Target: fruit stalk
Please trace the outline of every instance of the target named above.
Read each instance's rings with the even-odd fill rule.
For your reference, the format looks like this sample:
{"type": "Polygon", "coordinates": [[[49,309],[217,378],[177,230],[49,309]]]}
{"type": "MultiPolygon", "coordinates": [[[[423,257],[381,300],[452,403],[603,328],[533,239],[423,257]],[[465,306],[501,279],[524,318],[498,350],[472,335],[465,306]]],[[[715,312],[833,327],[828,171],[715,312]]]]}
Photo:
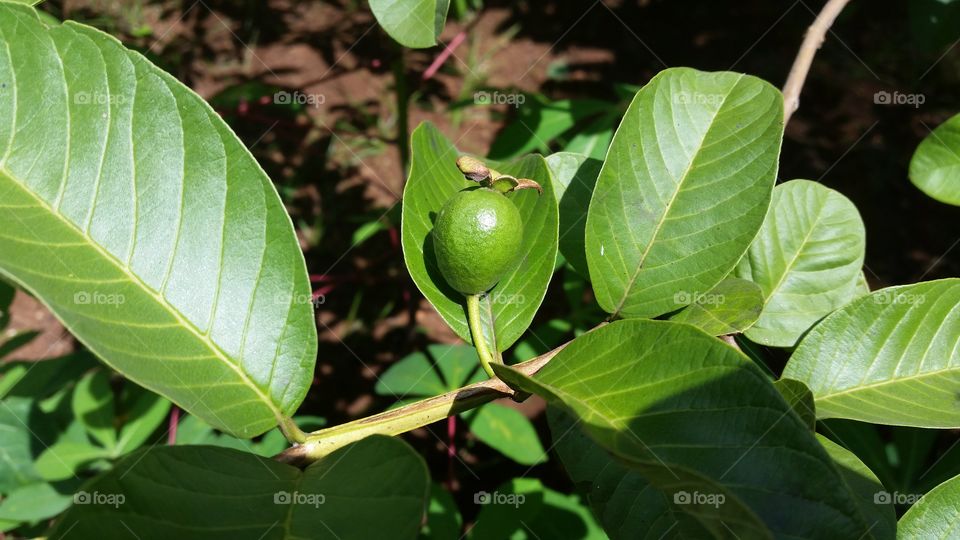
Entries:
{"type": "MultiPolygon", "coordinates": [[[[492,368],[491,364],[496,363],[502,363],[499,354],[492,353],[489,345],[488,345],[484,336],[480,314],[480,299],[483,294],[466,294],[467,305],[468,322],[472,338],[480,360],[481,365],[490,378],[497,378],[492,368]]],[[[496,350],[496,346],[494,342],[494,350],[496,350]]]]}

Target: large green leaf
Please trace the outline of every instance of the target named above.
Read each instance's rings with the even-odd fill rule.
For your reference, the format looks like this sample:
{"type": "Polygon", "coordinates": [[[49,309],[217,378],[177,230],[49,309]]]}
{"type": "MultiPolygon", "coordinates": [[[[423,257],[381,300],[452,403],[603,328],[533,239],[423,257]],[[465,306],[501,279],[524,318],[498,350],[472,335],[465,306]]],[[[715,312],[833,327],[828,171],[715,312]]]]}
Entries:
{"type": "Polygon", "coordinates": [[[427,48],[436,45],[437,40],[443,29],[449,6],[449,0],[369,0],[370,8],[381,27],[396,41],[405,47],[414,48],[427,48]]]}
{"type": "Polygon", "coordinates": [[[942,202],[954,205],[960,205],[960,114],[953,117],[938,127],[920,143],[910,163],[909,175],[912,182],[927,195],[942,202]]]}
{"type": "Polygon", "coordinates": [[[760,228],[768,208],[776,174],[783,129],[783,97],[772,85],[753,77],[731,73],[706,73],[684,68],[664,70],[636,94],[619,127],[604,162],[590,206],[586,229],[587,260],[598,302],[607,312],[632,317],[656,316],[685,306],[675,297],[679,291],[691,296],[706,293],[730,273],[760,228]]]}
{"type": "MultiPolygon", "coordinates": [[[[415,283],[441,316],[460,337],[469,342],[471,338],[466,316],[464,296],[451,288],[438,271],[432,245],[433,220],[446,201],[458,191],[477,184],[466,180],[456,165],[458,151],[431,123],[423,123],[412,134],[412,163],[410,176],[405,188],[402,215],[402,243],[406,265],[415,283]]],[[[543,186],[542,195],[533,190],[525,190],[509,195],[520,211],[524,223],[523,256],[481,302],[481,311],[488,327],[491,317],[495,321],[496,341],[500,350],[504,350],[516,341],[528,327],[541,303],[552,275],[557,254],[558,224],[558,211],[548,167],[541,156],[528,156],[518,161],[496,166],[499,171],[516,177],[533,179],[543,186]]]]}
{"type": "Polygon", "coordinates": [[[547,410],[550,428],[555,447],[565,470],[609,536],[615,540],[678,538],[706,538],[710,536],[692,516],[675,509],[667,496],[649,483],[640,473],[615,459],[602,447],[585,434],[575,418],[552,406],[547,410]]]}
{"type": "Polygon", "coordinates": [[[762,292],[756,284],[742,279],[728,278],[721,282],[707,293],[698,295],[688,300],[681,297],[681,301],[691,303],[686,308],[671,316],[670,320],[693,325],[715,336],[740,333],[749,328],[759,317],[763,304],[762,292]]]}
{"type": "MultiPolygon", "coordinates": [[[[532,379],[509,367],[495,366],[500,377],[543,396],[553,404],[563,405],[578,417],[585,432],[620,461],[640,473],[680,509],[694,517],[714,536],[729,537],[729,530],[742,537],[850,538],[873,537],[878,516],[864,515],[833,461],[801,419],[789,407],[760,368],[734,348],[689,325],[660,321],[630,320],[613,323],[575,339],[532,379]]],[[[638,537],[645,531],[632,531],[638,537]]]]}
{"type": "Polygon", "coordinates": [[[771,208],[758,235],[735,270],[736,276],[753,281],[761,287],[765,302],[760,318],[745,334],[751,340],[769,346],[792,347],[807,330],[821,318],[853,299],[857,293],[865,251],[865,228],[855,205],[840,193],[812,181],[792,180],[774,188],[771,208]]]}
{"type": "Polygon", "coordinates": [[[288,216],[270,180],[218,115],[193,92],[106,34],[72,22],[49,28],[40,23],[32,8],[0,3],[0,80],[8,81],[0,96],[0,271],[40,298],[88,348],[125,375],[224,430],[247,437],[264,432],[298,407],[310,385],[315,358],[316,334],[304,261],[288,216]]]}
{"type": "Polygon", "coordinates": [[[204,446],[170,446],[136,451],[107,473],[86,484],[76,497],[74,506],[60,519],[50,538],[77,538],[124,539],[133,537],[145,539],[206,539],[260,538],[266,540],[303,538],[326,539],[355,538],[417,538],[429,491],[429,476],[422,458],[400,439],[374,436],[341,449],[303,470],[237,450],[204,446]]]}
{"type": "Polygon", "coordinates": [[[898,538],[905,540],[947,539],[960,537],[960,475],[941,484],[926,494],[909,509],[899,521],[898,530],[898,538]]]}
{"type": "Polygon", "coordinates": [[[949,428],[960,427],[960,407],[957,402],[960,385],[960,279],[947,279],[905,286],[887,288],[858,299],[824,319],[803,339],[785,367],[783,376],[803,381],[814,393],[818,418],[846,418],[881,424],[949,428]]]}

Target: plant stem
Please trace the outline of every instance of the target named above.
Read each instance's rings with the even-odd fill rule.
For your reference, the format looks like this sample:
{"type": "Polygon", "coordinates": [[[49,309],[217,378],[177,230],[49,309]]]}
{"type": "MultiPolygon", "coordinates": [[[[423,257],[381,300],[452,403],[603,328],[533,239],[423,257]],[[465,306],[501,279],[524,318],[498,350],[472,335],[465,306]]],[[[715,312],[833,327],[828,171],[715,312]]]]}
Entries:
{"type": "Polygon", "coordinates": [[[282,433],[289,442],[298,444],[306,441],[307,437],[305,433],[300,429],[292,419],[288,417],[284,417],[283,422],[278,425],[282,433]]]}
{"type": "Polygon", "coordinates": [[[783,89],[785,108],[784,125],[788,123],[792,115],[799,107],[799,99],[801,91],[815,55],[824,42],[826,34],[840,13],[850,0],[829,0],[808,30],[783,89]]]}
{"type": "MultiPolygon", "coordinates": [[[[503,363],[499,355],[491,352],[490,348],[485,339],[483,331],[480,313],[480,294],[466,295],[467,303],[467,307],[468,321],[473,343],[477,351],[481,365],[490,378],[497,378],[491,366],[494,363],[503,363]]],[[[494,343],[494,351],[497,347],[494,343]]]]}
{"type": "MultiPolygon", "coordinates": [[[[278,461],[298,466],[305,466],[344,446],[375,434],[393,436],[425,426],[500,398],[511,397],[515,393],[497,377],[453,391],[365,418],[307,434],[305,442],[292,447],[275,457],[278,461]]],[[[566,346],[565,344],[549,352],[523,363],[515,365],[514,368],[529,376],[535,374],[566,346]]]]}
{"type": "Polygon", "coordinates": [[[397,53],[392,62],[392,68],[394,79],[397,110],[397,144],[404,176],[406,176],[410,159],[409,107],[410,98],[406,75],[405,52],[402,46],[397,45],[397,53]]]}

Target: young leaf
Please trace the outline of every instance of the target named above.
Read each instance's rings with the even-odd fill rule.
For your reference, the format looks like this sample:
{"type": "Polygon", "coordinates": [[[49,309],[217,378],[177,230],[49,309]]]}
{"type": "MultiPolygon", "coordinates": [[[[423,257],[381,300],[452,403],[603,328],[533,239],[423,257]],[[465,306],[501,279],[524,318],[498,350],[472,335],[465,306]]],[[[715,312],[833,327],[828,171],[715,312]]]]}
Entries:
{"type": "Polygon", "coordinates": [[[437,40],[443,29],[446,19],[449,6],[449,0],[369,0],[370,8],[381,27],[396,41],[403,46],[411,48],[427,48],[436,45],[437,40]]]}
{"type": "Polygon", "coordinates": [[[759,319],[745,334],[750,339],[766,346],[793,347],[802,335],[821,318],[853,299],[862,276],[862,267],[865,251],[865,228],[855,205],[840,193],[812,181],[792,180],[774,188],[771,208],[758,235],[735,270],[735,276],[760,284],[765,303],[759,319]]]}
{"type": "Polygon", "coordinates": [[[920,540],[932,538],[956,538],[960,533],[960,475],[938,486],[926,494],[909,509],[899,521],[898,530],[898,539],[907,540],[920,540]]]}
{"type": "Polygon", "coordinates": [[[605,536],[591,515],[579,502],[575,496],[567,496],[546,487],[537,479],[525,478],[515,478],[498,487],[494,493],[480,492],[474,494],[474,502],[482,506],[469,536],[470,540],[534,539],[574,538],[584,540],[603,540],[605,536]]]}
{"type": "Polygon", "coordinates": [[[707,530],[718,536],[729,536],[728,527],[740,537],[817,537],[872,537],[875,518],[862,515],[829,456],[800,418],[794,414],[760,368],[735,349],[691,326],[665,321],[628,320],[615,322],[575,339],[531,379],[506,366],[493,367],[501,378],[544,397],[552,404],[565,406],[579,418],[586,433],[624,464],[640,473],[681,510],[692,515],[707,530]]]}
{"type": "Polygon", "coordinates": [[[39,475],[44,479],[50,481],[66,480],[75,476],[82,466],[92,461],[111,457],[111,452],[102,447],[83,442],[64,440],[56,443],[47,448],[38,456],[34,466],[39,475]]]}
{"type": "Polygon", "coordinates": [[[310,385],[315,358],[316,334],[304,261],[289,218],[270,180],[219,116],[192,91],[107,35],[74,22],[47,28],[30,8],[0,2],[0,39],[8,47],[0,57],[0,80],[7,81],[6,99],[0,100],[0,246],[0,272],[39,297],[85,345],[119,372],[225,430],[246,438],[264,432],[296,409],[310,385]]]}
{"type": "Polygon", "coordinates": [[[4,399],[0,408],[0,453],[3,457],[0,461],[0,493],[8,493],[19,487],[36,482],[40,477],[33,465],[33,453],[32,448],[36,440],[29,427],[29,420],[33,407],[32,399],[15,397],[4,399]]]}
{"type": "Polygon", "coordinates": [[[422,458],[401,440],[375,435],[341,449],[301,471],[291,466],[231,449],[202,446],[170,446],[139,450],[126,458],[113,469],[93,481],[74,497],[78,501],[58,522],[50,538],[100,538],[105,540],[138,537],[191,539],[228,538],[383,538],[414,539],[420,527],[429,492],[429,476],[422,458]]]}
{"type": "Polygon", "coordinates": [[[169,401],[151,392],[142,389],[132,384],[128,384],[126,389],[127,393],[124,400],[125,408],[125,421],[120,430],[115,450],[115,455],[119,456],[127,454],[147,442],[159,442],[148,440],[155,430],[167,419],[171,405],[169,401]]]}
{"type": "Polygon", "coordinates": [[[749,281],[733,278],[727,278],[707,293],[698,295],[690,300],[680,298],[684,302],[692,302],[686,308],[669,318],[673,321],[686,323],[697,327],[714,336],[741,333],[755,323],[760,315],[763,304],[763,297],[759,286],[749,281]]]}
{"type": "Polygon", "coordinates": [[[846,418],[881,424],[936,428],[960,428],[957,387],[960,376],[960,279],[946,279],[906,286],[886,288],[858,299],[829,316],[811,330],[792,355],[784,370],[783,376],[805,382],[815,396],[818,418],[846,418]]]}
{"type": "Polygon", "coordinates": [[[607,312],[628,317],[652,317],[684,307],[675,300],[679,291],[691,296],[706,293],[730,273],[757,233],[767,211],[776,174],[783,129],[783,99],[777,88],[757,78],[731,73],[706,73],[687,68],[664,70],[638,92],[625,115],[611,145],[591,200],[586,228],[587,261],[598,302],[607,312]]]}
{"type": "MultiPolygon", "coordinates": [[[[456,166],[458,151],[431,123],[423,123],[412,134],[412,161],[410,177],[405,187],[402,214],[402,244],[407,268],[419,289],[453,330],[465,341],[471,342],[465,308],[465,298],[448,285],[438,270],[432,244],[433,222],[438,212],[451,196],[463,189],[477,185],[465,179],[456,166]]],[[[534,190],[524,190],[508,195],[520,211],[524,223],[523,256],[481,302],[481,311],[487,324],[494,319],[498,348],[504,350],[515,342],[527,328],[541,303],[552,275],[557,254],[558,211],[548,167],[541,156],[529,156],[518,161],[496,167],[501,173],[537,181],[544,188],[541,195],[534,190]]]]}
{"type": "Polygon", "coordinates": [[[946,204],[960,205],[960,115],[956,115],[938,127],[920,143],[910,163],[909,176],[914,185],[929,196],[946,204]]]}
{"type": "Polygon", "coordinates": [[[479,440],[520,464],[532,466],[547,461],[548,457],[531,422],[518,410],[492,403],[479,408],[475,414],[470,417],[469,425],[471,431],[479,440]]]}
{"type": "Polygon", "coordinates": [[[377,394],[401,398],[412,397],[432,397],[482,380],[486,377],[480,366],[476,350],[472,346],[431,344],[427,346],[427,353],[415,352],[405,357],[392,366],[379,377],[375,390],[377,394]]]}
{"type": "Polygon", "coordinates": [[[561,254],[572,267],[583,276],[589,276],[585,248],[585,237],[586,219],[591,197],[602,165],[602,161],[577,154],[562,152],[547,157],[546,161],[551,170],[554,183],[554,190],[559,200],[559,249],[561,254]]]}

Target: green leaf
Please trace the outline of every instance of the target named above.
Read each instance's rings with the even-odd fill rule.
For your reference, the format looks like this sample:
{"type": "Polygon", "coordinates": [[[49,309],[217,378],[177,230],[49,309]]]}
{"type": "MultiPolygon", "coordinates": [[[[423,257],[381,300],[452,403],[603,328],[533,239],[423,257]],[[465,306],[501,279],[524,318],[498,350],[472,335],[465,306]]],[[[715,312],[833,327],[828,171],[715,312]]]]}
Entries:
{"type": "Polygon", "coordinates": [[[731,73],[706,73],[687,68],[664,70],[639,91],[625,114],[609,150],[593,194],[586,225],[587,260],[597,300],[607,312],[632,317],[657,316],[685,306],[675,300],[678,291],[693,296],[708,292],[730,273],[758,231],[767,211],[776,174],[783,129],[783,100],[777,88],[757,78],[731,73]]]}
{"type": "Polygon", "coordinates": [[[458,389],[463,386],[484,380],[486,376],[481,369],[476,351],[472,346],[431,344],[427,346],[427,353],[415,352],[405,357],[385,371],[379,378],[375,390],[377,394],[396,397],[430,397],[458,389]]]}
{"type": "Polygon", "coordinates": [[[547,461],[548,457],[530,420],[519,411],[508,407],[496,404],[489,404],[480,408],[470,419],[470,430],[479,440],[520,464],[525,465],[535,465],[547,461]]]}
{"type": "Polygon", "coordinates": [[[493,367],[502,379],[545,397],[551,404],[563,405],[577,415],[586,433],[624,464],[639,472],[680,510],[690,514],[714,535],[728,537],[729,529],[741,537],[871,537],[873,524],[861,514],[829,456],[800,418],[794,414],[760,368],[735,349],[691,326],[664,321],[631,320],[614,322],[575,339],[531,379],[506,366],[493,367]]]}
{"type": "Polygon", "coordinates": [[[758,235],[735,270],[735,276],[760,284],[765,302],[761,317],[745,334],[750,339],[766,346],[793,347],[804,333],[820,319],[855,298],[861,277],[865,250],[865,228],[855,205],[841,194],[818,183],[805,180],[792,180],[774,188],[772,206],[758,235]]]}
{"type": "Polygon", "coordinates": [[[492,493],[480,492],[474,493],[474,503],[482,505],[474,527],[469,534],[470,540],[501,540],[507,538],[517,540],[531,540],[553,538],[573,538],[585,540],[602,540],[606,537],[593,518],[576,497],[563,494],[543,486],[540,480],[528,478],[516,478],[500,486],[492,493]]]}
{"type": "Polygon", "coordinates": [[[50,481],[65,480],[74,477],[83,466],[89,462],[110,457],[112,452],[102,447],[83,442],[64,440],[54,444],[42,452],[38,457],[34,465],[36,470],[43,479],[50,481]]]}
{"type": "Polygon", "coordinates": [[[960,533],[960,475],[938,486],[925,495],[910,508],[899,521],[898,532],[898,538],[904,540],[938,538],[956,538],[960,533]]]}
{"type": "Polygon", "coordinates": [[[51,518],[59,514],[69,507],[72,499],[72,493],[62,493],[53,485],[46,483],[34,483],[20,488],[10,493],[0,504],[0,519],[5,521],[34,522],[51,518]]]}
{"type": "Polygon", "coordinates": [[[113,391],[110,386],[109,374],[101,369],[87,374],[76,385],[72,398],[72,409],[75,417],[86,429],[90,436],[109,449],[116,445],[116,430],[114,424],[115,407],[113,391]]]}
{"type": "Polygon", "coordinates": [[[714,336],[741,333],[755,323],[760,315],[763,304],[763,297],[759,286],[749,281],[733,278],[727,278],[707,293],[698,295],[690,299],[678,298],[683,302],[691,302],[686,308],[669,318],[673,321],[686,323],[697,327],[714,336]]]}
{"type": "Polygon", "coordinates": [[[671,533],[680,538],[707,538],[710,534],[700,526],[692,516],[673,509],[666,496],[647,481],[638,471],[627,467],[585,434],[576,419],[551,405],[548,409],[548,417],[553,441],[565,471],[589,504],[590,508],[610,537],[615,540],[632,540],[638,538],[669,538],[671,533]]]}
{"type": "MultiPolygon", "coordinates": [[[[472,342],[466,316],[464,296],[451,288],[439,273],[432,245],[433,219],[449,198],[459,191],[476,184],[465,179],[456,166],[458,152],[436,127],[429,123],[423,123],[413,132],[411,173],[404,191],[402,215],[402,244],[407,268],[417,286],[451,328],[465,341],[472,342]]],[[[509,347],[524,333],[541,303],[552,275],[557,254],[558,211],[548,167],[541,156],[528,156],[518,161],[496,167],[501,173],[537,181],[544,189],[539,196],[535,190],[525,190],[508,195],[520,211],[524,224],[523,250],[525,254],[481,302],[481,310],[488,324],[491,316],[495,322],[496,342],[501,351],[509,347]]]]}
{"type": "Polygon", "coordinates": [[[549,143],[573,127],[579,122],[609,108],[610,104],[603,101],[588,99],[581,99],[550,101],[545,102],[534,99],[529,102],[519,102],[517,106],[517,117],[502,130],[492,144],[489,153],[489,158],[496,160],[509,160],[536,151],[548,153],[549,143]]]}
{"type": "Polygon", "coordinates": [[[957,389],[960,384],[960,279],[946,279],[918,284],[883,289],[856,300],[829,316],[811,330],[792,355],[784,370],[783,376],[805,382],[815,396],[818,418],[847,418],[880,424],[948,428],[960,427],[960,406],[957,389]]]}
{"type": "Polygon", "coordinates": [[[616,111],[601,116],[586,126],[583,130],[577,131],[568,144],[564,147],[564,151],[579,154],[602,161],[605,157],[614,135],[614,129],[620,119],[622,111],[616,111]]]}
{"type": "Polygon", "coordinates": [[[282,539],[305,538],[329,539],[344,538],[415,538],[426,506],[429,487],[428,474],[422,458],[400,440],[376,435],[339,450],[303,470],[236,450],[211,447],[173,446],[144,449],[130,455],[110,471],[85,486],[71,509],[59,520],[50,538],[129,538],[132,531],[138,537],[192,539],[263,538],[282,539]]]}
{"type": "Polygon", "coordinates": [[[119,434],[115,447],[115,455],[120,456],[128,453],[148,442],[155,443],[159,441],[149,441],[150,436],[167,420],[171,405],[169,401],[157,395],[133,385],[128,385],[125,400],[126,410],[125,421],[120,429],[119,434]]]}
{"type": "Polygon", "coordinates": [[[456,502],[448,491],[438,484],[432,484],[426,524],[420,535],[421,540],[461,540],[462,519],[456,502]]]}
{"type": "Polygon", "coordinates": [[[547,157],[546,161],[551,170],[555,193],[559,199],[559,251],[570,265],[583,276],[589,276],[585,248],[585,238],[586,218],[592,194],[602,165],[602,161],[577,154],[562,152],[547,157]]]}
{"type": "Polygon", "coordinates": [[[0,216],[0,272],[39,297],[88,348],[121,373],[225,430],[247,437],[263,433],[296,409],[311,384],[315,359],[316,333],[305,266],[292,225],[269,178],[218,115],[193,92],[108,35],[74,22],[46,28],[31,8],[0,3],[0,35],[8,50],[0,56],[0,80],[11,81],[0,104],[0,199],[5,207],[0,216]]]}
{"type": "Polygon", "coordinates": [[[914,185],[929,196],[939,201],[953,205],[960,205],[960,115],[956,115],[939,126],[921,142],[910,163],[909,176],[914,185]]]}
{"type": "Polygon", "coordinates": [[[812,432],[815,428],[816,424],[816,419],[815,404],[812,392],[802,382],[791,379],[781,379],[774,382],[774,386],[780,393],[789,406],[807,426],[812,432]]]}
{"type": "Polygon", "coordinates": [[[861,513],[867,521],[873,524],[871,532],[874,537],[881,538],[896,538],[896,514],[892,503],[881,498],[885,487],[869,468],[853,453],[823,436],[817,433],[817,439],[834,461],[839,471],[847,492],[851,494],[861,513]]]}
{"type": "Polygon", "coordinates": [[[0,397],[15,396],[43,399],[71,384],[81,378],[81,375],[97,365],[93,357],[85,352],[79,352],[67,356],[39,361],[19,362],[6,362],[0,368],[0,397]]]}
{"type": "Polygon", "coordinates": [[[369,0],[370,7],[377,21],[390,37],[405,47],[414,48],[427,48],[436,45],[445,23],[449,6],[449,0],[369,0]]]}
{"type": "Polygon", "coordinates": [[[21,486],[36,482],[40,477],[34,468],[32,446],[36,442],[29,427],[29,420],[33,407],[33,402],[25,398],[6,398],[0,404],[0,463],[0,494],[10,492],[21,486]]]}

